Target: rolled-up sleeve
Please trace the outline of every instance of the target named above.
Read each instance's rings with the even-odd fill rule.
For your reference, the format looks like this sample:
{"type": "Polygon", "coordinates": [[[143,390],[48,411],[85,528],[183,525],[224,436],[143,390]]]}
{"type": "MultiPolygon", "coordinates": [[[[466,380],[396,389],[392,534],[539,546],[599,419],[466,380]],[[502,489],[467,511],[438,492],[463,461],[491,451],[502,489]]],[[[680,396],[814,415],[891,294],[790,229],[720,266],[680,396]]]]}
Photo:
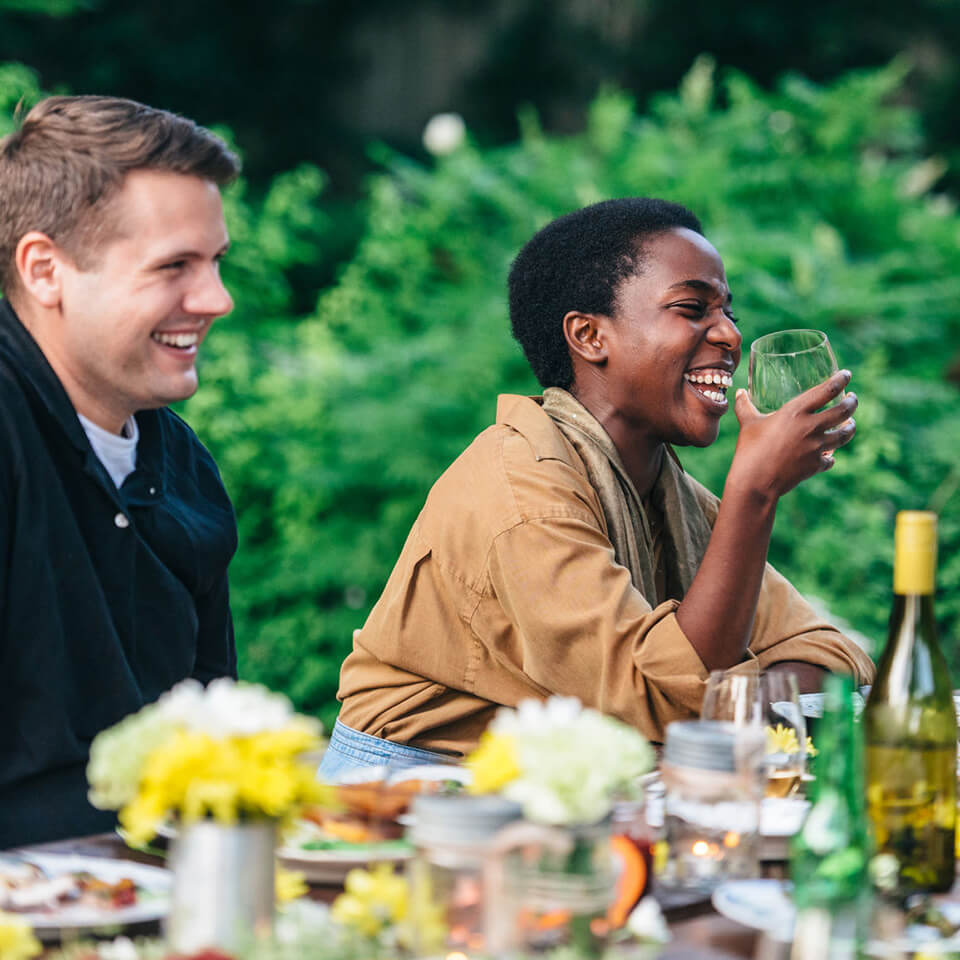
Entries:
{"type": "MultiPolygon", "coordinates": [[[[489,566],[492,589],[512,628],[492,637],[497,659],[509,658],[542,690],[580,697],[583,702],[632,724],[653,740],[661,741],[666,723],[699,714],[708,672],[675,618],[679,602],[673,599],[653,607],[634,585],[626,568],[616,562],[611,544],[594,519],[587,514],[543,517],[522,522],[501,534],[493,544],[489,566]]],[[[873,664],[859,647],[821,619],[786,580],[769,565],[765,573],[749,651],[735,671],[754,672],[779,661],[796,660],[855,675],[860,684],[872,680],[873,664]]]]}
{"type": "MultiPolygon", "coordinates": [[[[583,702],[632,724],[653,740],[661,740],[666,723],[698,713],[708,672],[676,620],[677,601],[670,600],[653,608],[632,583],[628,570],[615,562],[612,544],[588,516],[557,516],[524,521],[498,536],[493,546],[489,567],[492,589],[512,629],[493,639],[498,660],[509,656],[532,681],[544,690],[579,697],[583,702]]],[[[755,672],[759,667],[751,654],[736,669],[755,672]]]]}

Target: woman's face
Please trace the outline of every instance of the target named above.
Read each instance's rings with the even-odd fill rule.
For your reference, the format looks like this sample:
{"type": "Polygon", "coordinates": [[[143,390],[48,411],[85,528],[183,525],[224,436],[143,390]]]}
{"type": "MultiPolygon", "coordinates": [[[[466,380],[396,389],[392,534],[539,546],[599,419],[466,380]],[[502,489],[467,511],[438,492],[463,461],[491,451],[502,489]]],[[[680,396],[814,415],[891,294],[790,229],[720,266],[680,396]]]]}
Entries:
{"type": "Polygon", "coordinates": [[[650,441],[706,447],[717,438],[720,419],[729,408],[726,392],[739,361],[742,338],[731,313],[731,297],[720,255],[704,237],[686,228],[675,228],[646,241],[640,275],[629,277],[619,286],[614,314],[606,326],[608,351],[604,372],[608,409],[605,425],[612,436],[635,437],[640,433],[650,441]]]}

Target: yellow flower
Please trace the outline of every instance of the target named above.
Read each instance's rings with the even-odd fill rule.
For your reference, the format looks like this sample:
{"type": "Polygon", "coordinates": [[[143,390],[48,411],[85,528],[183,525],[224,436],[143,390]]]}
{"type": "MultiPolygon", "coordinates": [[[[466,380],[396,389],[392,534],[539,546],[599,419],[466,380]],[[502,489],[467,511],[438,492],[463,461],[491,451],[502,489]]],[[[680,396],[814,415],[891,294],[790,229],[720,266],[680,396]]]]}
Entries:
{"type": "MultiPolygon", "coordinates": [[[[766,753],[783,753],[792,754],[798,752],[799,748],[795,729],[778,723],[775,728],[771,726],[766,726],[766,753]]],[[[805,743],[805,751],[808,756],[815,757],[818,753],[811,738],[807,735],[805,743]]]]}
{"type": "Polygon", "coordinates": [[[406,917],[409,909],[409,892],[407,883],[404,877],[395,873],[392,866],[386,862],[377,865],[370,871],[355,869],[348,873],[345,882],[345,891],[332,903],[331,914],[336,921],[359,932],[365,936],[374,937],[390,926],[401,923],[406,917]]]}
{"type": "Polygon", "coordinates": [[[0,960],[24,960],[39,955],[42,951],[42,947],[29,925],[17,916],[6,913],[0,911],[0,960]]]}
{"type": "Polygon", "coordinates": [[[277,903],[284,903],[298,899],[308,893],[308,887],[303,873],[296,871],[287,870],[277,865],[275,869],[275,894],[277,903]]]}
{"type": "Polygon", "coordinates": [[[205,734],[178,729],[151,751],[144,762],[136,796],[120,810],[120,819],[133,844],[148,843],[162,821],[175,813],[185,822],[211,817],[222,823],[234,823],[241,817],[291,818],[307,803],[329,806],[333,801],[333,788],[316,780],[314,767],[298,757],[318,742],[311,726],[293,721],[288,728],[251,735],[217,739],[205,734]]]}
{"type": "Polygon", "coordinates": [[[485,731],[481,736],[477,747],[466,759],[466,763],[473,776],[469,792],[476,794],[494,793],[520,775],[515,740],[509,736],[485,731]]]}

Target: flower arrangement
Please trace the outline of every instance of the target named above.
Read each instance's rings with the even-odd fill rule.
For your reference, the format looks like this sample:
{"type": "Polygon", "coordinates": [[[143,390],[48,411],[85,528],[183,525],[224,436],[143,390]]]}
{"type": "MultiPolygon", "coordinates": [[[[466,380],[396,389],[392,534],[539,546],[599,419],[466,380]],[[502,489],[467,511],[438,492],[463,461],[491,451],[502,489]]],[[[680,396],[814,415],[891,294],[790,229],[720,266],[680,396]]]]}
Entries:
{"type": "Polygon", "coordinates": [[[290,819],[305,803],[332,803],[331,789],[315,779],[315,766],[302,761],[302,755],[320,745],[320,725],[313,719],[295,714],[288,699],[260,687],[223,678],[212,681],[206,688],[196,681],[186,679],[153,703],[99,734],[93,741],[87,772],[91,804],[103,809],[118,809],[120,821],[132,845],[143,845],[154,836],[159,826],[173,816],[186,823],[210,816],[224,824],[254,818],[290,819]]]}
{"type": "Polygon", "coordinates": [[[501,708],[466,762],[473,773],[472,793],[498,792],[522,805],[526,819],[549,825],[590,824],[603,819],[610,811],[616,794],[634,791],[636,779],[654,767],[654,752],[645,738],[632,728],[593,709],[584,708],[577,698],[554,696],[543,703],[532,699],[521,702],[517,709],[501,708]]]}

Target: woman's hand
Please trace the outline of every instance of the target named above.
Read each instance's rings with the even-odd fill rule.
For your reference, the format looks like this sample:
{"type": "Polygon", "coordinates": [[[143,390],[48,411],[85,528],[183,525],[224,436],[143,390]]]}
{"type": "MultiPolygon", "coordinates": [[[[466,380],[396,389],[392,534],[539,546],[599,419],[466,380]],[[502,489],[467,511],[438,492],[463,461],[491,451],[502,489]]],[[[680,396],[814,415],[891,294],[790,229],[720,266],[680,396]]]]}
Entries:
{"type": "Polygon", "coordinates": [[[834,406],[824,410],[820,409],[841,394],[850,380],[850,372],[844,370],[786,403],[777,411],[764,415],[757,411],[746,390],[738,390],[735,402],[735,413],[741,426],[733,461],[727,479],[727,490],[734,489],[742,495],[751,495],[767,503],[774,502],[804,480],[833,466],[833,450],[850,442],[857,428],[851,416],[858,404],[857,396],[850,392],[834,406]]]}

